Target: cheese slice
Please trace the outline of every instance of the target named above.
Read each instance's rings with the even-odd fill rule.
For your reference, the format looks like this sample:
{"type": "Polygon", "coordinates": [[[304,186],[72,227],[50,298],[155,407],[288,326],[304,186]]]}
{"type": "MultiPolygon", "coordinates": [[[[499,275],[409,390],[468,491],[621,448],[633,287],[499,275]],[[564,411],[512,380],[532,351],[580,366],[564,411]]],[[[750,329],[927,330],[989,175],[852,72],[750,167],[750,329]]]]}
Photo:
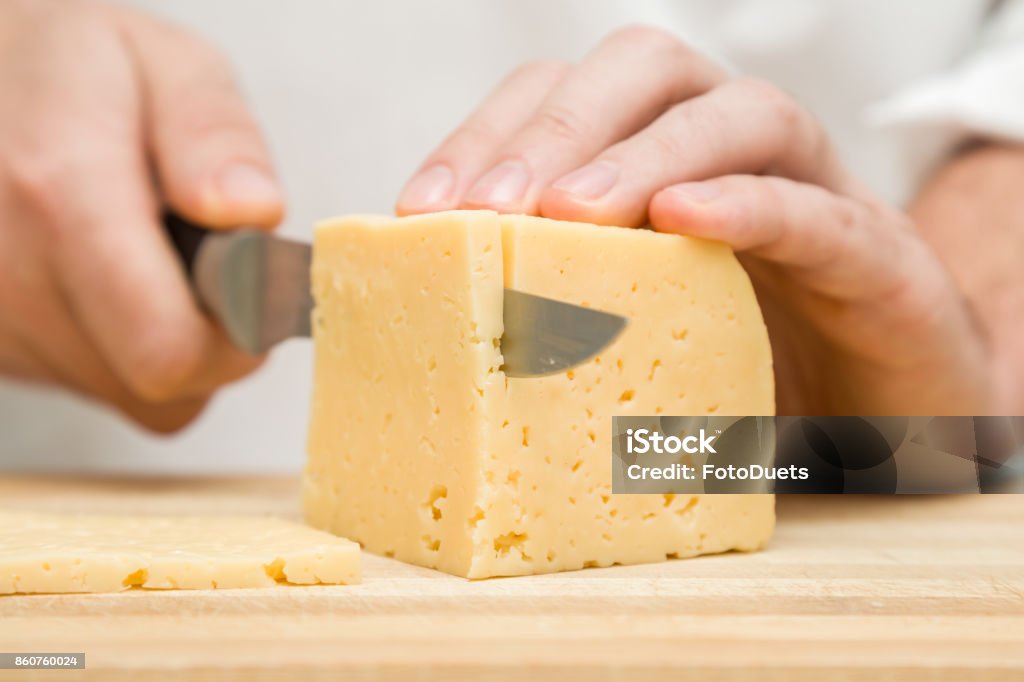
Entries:
{"type": "Polygon", "coordinates": [[[611,495],[611,415],[772,414],[774,407],[772,365],[767,333],[749,280],[726,245],[677,236],[490,213],[458,211],[398,219],[360,216],[324,221],[315,232],[313,273],[316,373],[304,490],[305,517],[313,525],[356,539],[371,551],[470,578],[538,573],[759,548],[768,540],[775,520],[771,496],[611,495]],[[617,341],[598,356],[573,370],[545,378],[507,378],[501,370],[502,299],[504,286],[628,316],[631,323],[617,341]]]}
{"type": "Polygon", "coordinates": [[[0,594],[45,593],[114,592],[136,587],[148,589],[215,589],[269,586],[280,583],[317,584],[359,583],[360,577],[360,550],[356,543],[298,524],[277,519],[256,517],[164,517],[52,514],[0,510],[0,594]]]}

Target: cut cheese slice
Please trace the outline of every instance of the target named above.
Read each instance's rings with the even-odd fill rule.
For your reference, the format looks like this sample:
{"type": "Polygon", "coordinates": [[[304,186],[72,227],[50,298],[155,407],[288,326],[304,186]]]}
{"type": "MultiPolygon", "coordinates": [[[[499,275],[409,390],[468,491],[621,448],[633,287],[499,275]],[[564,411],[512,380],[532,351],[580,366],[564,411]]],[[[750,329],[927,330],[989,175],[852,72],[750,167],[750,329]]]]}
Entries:
{"type": "Polygon", "coordinates": [[[0,510],[0,594],[45,593],[114,592],[136,587],[148,589],[216,589],[269,586],[279,583],[310,584],[358,583],[360,579],[360,550],[356,543],[295,523],[271,518],[249,517],[155,517],[48,514],[0,510]]]}
{"type": "Polygon", "coordinates": [[[611,495],[611,415],[772,414],[774,406],[771,354],[765,327],[749,280],[727,246],[684,237],[483,212],[446,212],[409,218],[353,217],[324,222],[316,231],[313,270],[316,374],[304,493],[305,514],[310,524],[359,540],[368,550],[471,578],[539,573],[762,547],[775,523],[771,496],[611,495]],[[570,371],[550,377],[510,379],[501,372],[502,295],[504,286],[628,316],[630,323],[619,339],[596,358],[570,371]]]}

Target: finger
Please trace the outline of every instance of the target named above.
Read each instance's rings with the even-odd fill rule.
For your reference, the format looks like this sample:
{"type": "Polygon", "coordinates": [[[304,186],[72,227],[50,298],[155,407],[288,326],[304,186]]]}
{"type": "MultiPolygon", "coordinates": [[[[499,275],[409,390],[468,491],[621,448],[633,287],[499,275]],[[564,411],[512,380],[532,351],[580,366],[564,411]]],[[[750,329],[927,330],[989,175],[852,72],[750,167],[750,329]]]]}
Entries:
{"type": "Polygon", "coordinates": [[[0,350],[0,362],[5,372],[15,377],[69,389],[87,398],[108,404],[149,430],[165,434],[180,429],[195,418],[203,410],[209,396],[192,397],[166,404],[153,404],[137,397],[119,379],[85,333],[74,323],[73,316],[58,292],[53,289],[52,282],[41,282],[33,315],[17,315],[6,324],[0,319],[0,327],[6,342],[0,350]]]}
{"type": "Polygon", "coordinates": [[[555,181],[542,197],[541,212],[547,217],[636,227],[645,223],[648,204],[655,192],[668,185],[732,174],[773,174],[819,185],[840,193],[855,195],[860,192],[843,170],[822,128],[802,107],[774,87],[754,80],[736,80],[727,82],[704,95],[676,105],[640,133],[607,149],[589,164],[555,181]],[[614,177],[614,182],[601,180],[614,177]]]}
{"type": "Polygon", "coordinates": [[[88,337],[72,323],[70,314],[64,310],[60,316],[51,318],[47,331],[59,335],[60,343],[53,347],[38,344],[26,344],[20,355],[34,364],[32,375],[33,380],[60,386],[88,399],[105,403],[147,430],[164,434],[179,430],[193,421],[203,411],[211,395],[204,394],[174,400],[168,403],[152,403],[135,395],[116,375],[88,337]]]}
{"type": "Polygon", "coordinates": [[[242,225],[272,227],[281,221],[284,209],[282,193],[274,174],[270,154],[259,129],[238,89],[228,64],[216,49],[187,32],[126,11],[122,19],[129,45],[137,59],[146,102],[146,134],[161,189],[168,204],[196,223],[211,227],[236,227],[242,225]]]}
{"type": "Polygon", "coordinates": [[[135,146],[88,129],[60,135],[70,141],[59,163],[19,169],[18,190],[25,204],[39,207],[41,229],[49,230],[49,255],[59,289],[75,319],[122,382],[136,395],[150,402],[162,402],[200,394],[253,370],[261,361],[233,349],[222,332],[200,312],[157,218],[158,212],[149,182],[145,160],[135,146]]]}
{"type": "Polygon", "coordinates": [[[202,413],[209,401],[209,396],[203,396],[159,404],[153,404],[142,401],[131,401],[115,405],[118,410],[124,415],[149,431],[161,434],[169,434],[178,431],[191,423],[202,413]]]}
{"type": "Polygon", "coordinates": [[[836,195],[820,187],[776,177],[728,176],[714,180],[676,185],[656,193],[650,207],[651,222],[656,230],[712,239],[727,243],[735,250],[784,267],[789,275],[796,278],[809,289],[839,300],[856,301],[890,294],[905,282],[903,275],[916,255],[910,245],[917,242],[908,238],[911,229],[903,218],[849,198],[836,195]]]}
{"type": "MultiPolygon", "coordinates": [[[[725,77],[720,69],[672,36],[657,29],[634,27],[615,32],[565,76],[541,104],[528,123],[498,150],[497,161],[468,191],[461,204],[469,208],[489,208],[507,212],[536,213],[541,192],[560,176],[590,160],[604,148],[636,132],[671,104],[702,93],[725,77]]],[[[607,184],[615,181],[614,175],[605,175],[600,181],[607,184]]]]}
{"type": "Polygon", "coordinates": [[[430,155],[402,190],[396,205],[396,214],[403,215],[456,208],[468,187],[494,161],[501,144],[527,121],[543,99],[561,78],[569,67],[565,64],[556,62],[536,62],[517,69],[487,98],[479,108],[430,155]]]}

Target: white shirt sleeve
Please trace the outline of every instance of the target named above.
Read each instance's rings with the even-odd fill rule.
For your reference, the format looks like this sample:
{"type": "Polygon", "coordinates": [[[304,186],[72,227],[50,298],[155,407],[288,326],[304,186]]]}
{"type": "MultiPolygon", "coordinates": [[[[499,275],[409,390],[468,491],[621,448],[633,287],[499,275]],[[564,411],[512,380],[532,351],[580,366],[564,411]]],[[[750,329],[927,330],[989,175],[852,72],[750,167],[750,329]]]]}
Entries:
{"type": "Polygon", "coordinates": [[[1024,0],[1004,0],[990,17],[974,48],[948,70],[915,81],[884,99],[874,103],[866,109],[867,122],[871,127],[899,135],[910,164],[929,166],[961,143],[979,137],[1024,143],[1024,0]]]}

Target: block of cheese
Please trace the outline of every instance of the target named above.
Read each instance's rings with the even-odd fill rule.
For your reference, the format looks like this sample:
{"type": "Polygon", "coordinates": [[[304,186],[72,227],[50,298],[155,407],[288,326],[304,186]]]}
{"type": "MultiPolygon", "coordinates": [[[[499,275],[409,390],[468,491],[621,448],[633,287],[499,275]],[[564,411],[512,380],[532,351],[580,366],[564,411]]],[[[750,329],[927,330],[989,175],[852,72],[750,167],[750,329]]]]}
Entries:
{"type": "Polygon", "coordinates": [[[270,586],[280,583],[299,584],[321,584],[358,583],[360,579],[360,550],[356,543],[295,523],[273,518],[172,516],[162,517],[58,514],[0,511],[0,594],[114,592],[132,588],[157,589],[217,589],[270,586]]]}
{"type": "Polygon", "coordinates": [[[304,489],[304,513],[311,524],[357,540],[371,551],[470,578],[539,573],[759,548],[768,540],[775,520],[771,496],[611,495],[611,415],[770,415],[774,408],[772,361],[766,330],[748,277],[725,245],[678,236],[493,213],[456,211],[401,219],[359,216],[328,220],[316,228],[313,262],[315,382],[304,489]],[[500,369],[503,286],[621,314],[631,319],[624,333],[600,355],[568,372],[541,378],[507,378],[500,369]]]}

